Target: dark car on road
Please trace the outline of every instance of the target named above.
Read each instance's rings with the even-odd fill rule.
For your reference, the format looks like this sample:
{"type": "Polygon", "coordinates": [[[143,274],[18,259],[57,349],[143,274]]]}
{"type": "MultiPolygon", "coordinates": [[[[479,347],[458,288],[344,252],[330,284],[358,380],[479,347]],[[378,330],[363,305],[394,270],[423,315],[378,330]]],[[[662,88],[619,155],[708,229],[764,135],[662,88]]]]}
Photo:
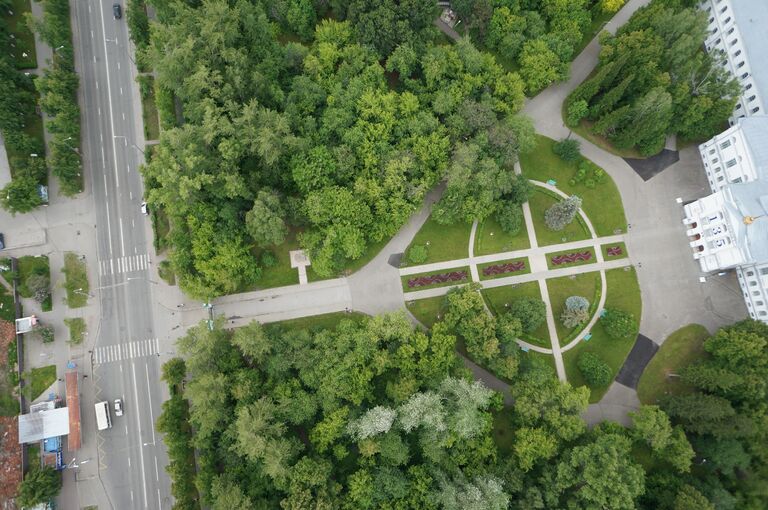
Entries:
{"type": "Polygon", "coordinates": [[[120,4],[115,3],[117,4],[113,4],[113,14],[115,19],[121,19],[122,15],[122,12],[120,4]]]}

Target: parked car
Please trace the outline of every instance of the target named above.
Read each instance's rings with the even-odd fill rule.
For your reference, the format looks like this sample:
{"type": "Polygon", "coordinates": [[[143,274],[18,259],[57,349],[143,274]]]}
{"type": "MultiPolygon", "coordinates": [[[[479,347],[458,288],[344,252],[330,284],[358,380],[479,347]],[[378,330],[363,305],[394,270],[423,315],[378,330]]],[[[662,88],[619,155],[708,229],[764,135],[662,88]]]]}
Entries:
{"type": "Polygon", "coordinates": [[[117,4],[113,4],[113,11],[114,19],[121,19],[122,15],[122,12],[120,4],[115,3],[117,4]]]}
{"type": "Polygon", "coordinates": [[[144,215],[148,215],[149,213],[148,206],[146,202],[142,202],[141,205],[141,211],[144,215]]]}
{"type": "Polygon", "coordinates": [[[0,235],[0,250],[2,250],[5,248],[4,241],[4,236],[1,232],[0,235]]]}
{"type": "Polygon", "coordinates": [[[123,407],[121,399],[116,399],[114,402],[114,407],[115,415],[119,417],[123,415],[123,407]]]}

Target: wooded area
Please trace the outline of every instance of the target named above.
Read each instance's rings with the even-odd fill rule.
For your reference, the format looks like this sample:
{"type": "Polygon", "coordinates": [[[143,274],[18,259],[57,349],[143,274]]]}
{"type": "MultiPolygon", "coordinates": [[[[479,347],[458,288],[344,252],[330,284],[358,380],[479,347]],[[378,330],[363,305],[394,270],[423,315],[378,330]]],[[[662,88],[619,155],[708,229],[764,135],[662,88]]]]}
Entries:
{"type": "Polygon", "coordinates": [[[559,382],[550,367],[516,349],[507,351],[516,369],[508,374],[514,406],[503,407],[501,395],[474,381],[455,355],[460,327],[447,318],[425,333],[414,329],[404,315],[396,314],[358,320],[342,320],[336,329],[298,330],[252,323],[231,333],[202,323],[178,342],[187,362],[169,361],[163,372],[174,390],[159,420],[160,430],[173,436],[170,467],[178,508],[198,508],[201,503],[214,509],[299,508],[499,509],[588,508],[681,510],[765,508],[766,467],[765,392],[768,379],[768,326],[748,320],[718,332],[705,343],[710,356],[686,368],[681,375],[697,390],[661,400],[660,406],[645,406],[633,414],[631,429],[606,422],[589,431],[580,415],[587,408],[588,390],[559,382]],[[187,407],[178,390],[185,373],[187,381],[183,395],[188,400],[192,437],[188,440],[187,407]],[[192,484],[191,446],[198,450],[198,471],[192,484]]]}

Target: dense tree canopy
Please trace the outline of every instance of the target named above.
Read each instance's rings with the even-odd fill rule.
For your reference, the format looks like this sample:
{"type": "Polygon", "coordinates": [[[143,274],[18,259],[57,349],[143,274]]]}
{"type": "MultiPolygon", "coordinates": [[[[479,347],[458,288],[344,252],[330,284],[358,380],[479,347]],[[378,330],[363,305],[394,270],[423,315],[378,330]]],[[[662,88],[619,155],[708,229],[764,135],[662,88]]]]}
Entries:
{"type": "Polygon", "coordinates": [[[661,152],[668,134],[677,134],[687,140],[706,139],[718,132],[733,110],[739,91],[737,81],[717,63],[720,57],[703,52],[707,21],[705,12],[693,7],[683,8],[680,3],[657,0],[639,10],[613,36],[606,34],[602,37],[600,58],[596,73],[573,91],[566,101],[569,124],[576,125],[582,117],[594,122],[593,131],[606,137],[619,149],[636,147],[641,154],[650,155],[661,152]]]}
{"type": "Polygon", "coordinates": [[[523,83],[517,74],[505,72],[490,55],[478,51],[467,39],[454,46],[432,46],[429,42],[433,7],[422,2],[355,2],[325,5],[349,21],[320,20],[310,33],[296,27],[309,21],[291,11],[307,9],[303,2],[209,0],[158,4],[162,23],[152,23],[148,57],[156,69],[158,90],[168,90],[182,105],[184,125],[165,130],[150,162],[144,169],[150,205],[165,211],[170,220],[170,259],[183,289],[201,299],[258,285],[261,272],[252,248],[280,244],[290,230],[297,232],[302,247],[309,251],[315,273],[326,277],[338,273],[348,261],[365,256],[369,245],[391,237],[439,181],[447,175],[448,189],[435,214],[443,222],[468,221],[489,216],[516,187],[511,169],[518,152],[532,148],[534,141],[531,122],[514,115],[523,105],[523,83]],[[307,44],[280,43],[275,23],[307,40],[307,44]],[[393,30],[376,25],[383,19],[393,30]]]}

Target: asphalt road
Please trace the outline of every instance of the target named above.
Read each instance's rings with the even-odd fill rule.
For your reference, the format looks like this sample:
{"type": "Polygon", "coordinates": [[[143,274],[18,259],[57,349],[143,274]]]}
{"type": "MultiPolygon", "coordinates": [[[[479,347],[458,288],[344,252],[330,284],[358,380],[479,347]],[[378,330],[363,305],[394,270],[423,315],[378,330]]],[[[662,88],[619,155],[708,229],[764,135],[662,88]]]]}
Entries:
{"type": "MultiPolygon", "coordinates": [[[[93,374],[90,384],[95,384],[96,400],[109,400],[111,409],[113,400],[120,397],[124,403],[124,415],[118,418],[112,409],[112,428],[98,433],[99,475],[113,508],[171,508],[170,480],[165,472],[168,457],[162,441],[153,425],[161,410],[163,384],[160,380],[159,343],[154,332],[149,256],[152,245],[147,233],[148,218],[140,211],[144,187],[138,169],[144,156],[138,146],[141,126],[135,99],[128,32],[125,19],[114,20],[111,0],[84,0],[72,3],[76,50],[80,64],[84,122],[82,135],[85,172],[91,176],[95,206],[99,281],[94,292],[100,303],[101,319],[92,358],[93,374]]],[[[94,401],[83,401],[81,406],[85,432],[95,430],[94,401]]]]}

